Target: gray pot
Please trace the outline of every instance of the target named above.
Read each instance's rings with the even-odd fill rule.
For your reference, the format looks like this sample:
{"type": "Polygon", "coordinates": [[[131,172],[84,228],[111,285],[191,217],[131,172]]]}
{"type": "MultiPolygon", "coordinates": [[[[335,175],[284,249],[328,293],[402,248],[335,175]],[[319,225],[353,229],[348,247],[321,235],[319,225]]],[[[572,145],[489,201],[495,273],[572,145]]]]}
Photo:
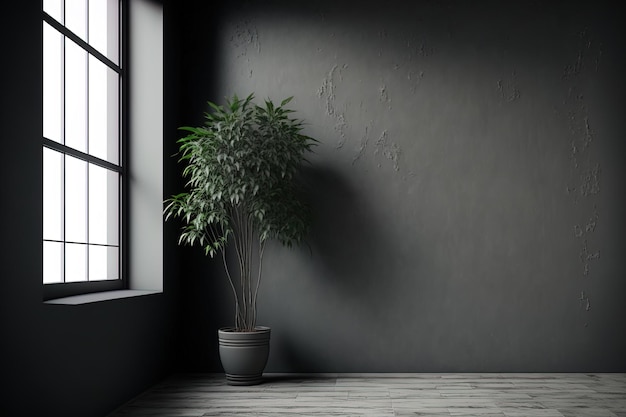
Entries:
{"type": "Polygon", "coordinates": [[[229,385],[252,385],[259,384],[262,380],[262,374],[267,362],[269,355],[270,327],[257,326],[254,332],[239,332],[232,328],[222,328],[218,330],[219,348],[220,357],[222,365],[226,374],[226,380],[229,385]]]}

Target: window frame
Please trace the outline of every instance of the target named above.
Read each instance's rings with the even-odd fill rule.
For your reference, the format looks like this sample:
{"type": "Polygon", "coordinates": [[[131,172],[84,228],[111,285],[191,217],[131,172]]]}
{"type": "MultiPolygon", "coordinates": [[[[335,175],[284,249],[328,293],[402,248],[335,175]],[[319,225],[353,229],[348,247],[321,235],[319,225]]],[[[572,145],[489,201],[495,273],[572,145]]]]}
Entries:
{"type": "MultiPolygon", "coordinates": [[[[62,35],[75,43],[89,54],[119,74],[119,139],[119,158],[118,165],[114,164],[46,138],[42,135],[42,149],[47,148],[82,160],[118,173],[120,177],[118,210],[119,232],[118,242],[119,248],[119,279],[110,280],[52,283],[43,283],[43,263],[41,275],[44,301],[65,297],[100,292],[128,289],[128,208],[128,71],[127,67],[128,59],[128,0],[118,0],[119,4],[118,65],[44,11],[42,0],[41,5],[41,50],[43,54],[43,31],[44,23],[48,24],[62,35]]],[[[43,256],[43,228],[40,254],[43,256]]],[[[43,190],[43,176],[41,189],[43,190]]],[[[43,78],[43,66],[41,80],[43,78]]],[[[43,115],[43,105],[41,110],[43,115]]]]}

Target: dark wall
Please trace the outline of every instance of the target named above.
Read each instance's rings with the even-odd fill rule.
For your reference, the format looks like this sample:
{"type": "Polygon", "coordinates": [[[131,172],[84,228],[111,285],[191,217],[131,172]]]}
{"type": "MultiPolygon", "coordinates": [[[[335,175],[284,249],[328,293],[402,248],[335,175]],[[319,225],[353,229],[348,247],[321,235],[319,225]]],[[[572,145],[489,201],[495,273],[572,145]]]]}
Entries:
{"type": "MultiPolygon", "coordinates": [[[[305,132],[321,140],[308,173],[315,220],[309,249],[288,250],[275,245],[268,250],[259,304],[260,324],[273,327],[272,352],[267,370],[305,372],[626,371],[625,291],[624,154],[624,35],[622,16],[604,2],[358,2],[268,2],[231,2],[222,10],[180,5],[185,28],[180,40],[185,59],[182,124],[200,123],[206,100],[221,102],[225,95],[256,93],[257,99],[295,97],[292,106],[308,124],[305,132]]],[[[189,249],[189,267],[182,282],[184,310],[181,339],[188,354],[183,368],[220,371],[214,332],[220,326],[231,325],[232,300],[218,266],[189,249]]]]}
{"type": "MultiPolygon", "coordinates": [[[[0,40],[3,54],[0,79],[2,84],[0,125],[3,149],[0,153],[1,204],[0,209],[0,363],[3,381],[0,397],[0,415],[48,415],[52,416],[101,417],[157,381],[171,370],[174,345],[175,290],[178,261],[174,236],[165,232],[166,248],[164,294],[75,306],[47,305],[42,302],[42,215],[42,150],[41,146],[42,70],[41,38],[42,30],[40,1],[12,2],[0,15],[0,40]]],[[[172,89],[165,87],[166,102],[171,102],[172,89]]],[[[168,62],[165,69],[166,77],[175,72],[168,62]]],[[[174,124],[166,110],[166,129],[174,124]]],[[[172,50],[166,46],[166,62],[172,50]]],[[[171,187],[171,181],[166,178],[165,185],[171,187]]]]}

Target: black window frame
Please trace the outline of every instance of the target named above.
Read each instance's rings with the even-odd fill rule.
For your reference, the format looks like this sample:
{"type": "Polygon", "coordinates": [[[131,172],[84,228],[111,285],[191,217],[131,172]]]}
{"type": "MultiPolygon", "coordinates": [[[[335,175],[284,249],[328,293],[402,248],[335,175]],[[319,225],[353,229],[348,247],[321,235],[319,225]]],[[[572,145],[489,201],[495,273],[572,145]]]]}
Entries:
{"type": "MultiPolygon", "coordinates": [[[[42,0],[41,5],[42,20],[40,37],[41,41],[41,50],[43,54],[43,24],[47,23],[61,34],[77,44],[89,54],[119,74],[119,155],[119,161],[117,165],[46,138],[42,135],[42,149],[48,148],[59,152],[119,173],[120,177],[120,188],[118,208],[119,212],[119,278],[114,280],[54,283],[43,284],[43,268],[41,275],[44,301],[71,296],[98,292],[128,289],[128,246],[127,242],[128,206],[128,71],[128,0],[119,0],[119,65],[113,62],[92,46],[44,11],[42,0]]],[[[43,256],[43,234],[42,245],[41,256],[43,256]]],[[[43,78],[43,64],[42,66],[42,80],[43,78]]],[[[43,176],[41,189],[43,190],[43,176]]]]}

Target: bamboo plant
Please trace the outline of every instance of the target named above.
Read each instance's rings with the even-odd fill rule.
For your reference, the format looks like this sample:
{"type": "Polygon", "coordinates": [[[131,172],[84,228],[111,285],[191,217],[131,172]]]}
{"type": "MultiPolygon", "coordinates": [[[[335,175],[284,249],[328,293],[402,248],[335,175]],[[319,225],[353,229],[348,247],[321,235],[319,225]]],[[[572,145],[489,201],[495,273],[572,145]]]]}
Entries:
{"type": "Polygon", "coordinates": [[[300,194],[299,171],[306,161],[305,157],[317,140],[302,134],[303,122],[290,116],[293,111],[284,107],[290,102],[291,97],[276,105],[269,99],[262,105],[255,105],[252,94],[242,100],[235,95],[222,106],[209,101],[210,111],[205,113],[205,124],[200,127],[179,127],[187,135],[178,140],[180,162],[185,164],[182,174],[186,180],[185,191],[175,195],[165,201],[164,213],[166,221],[173,216],[183,221],[178,244],[200,245],[209,257],[221,256],[235,302],[235,331],[254,331],[257,317],[257,298],[261,281],[263,257],[267,241],[273,238],[290,247],[303,239],[309,227],[310,213],[300,194]],[[227,248],[232,248],[236,255],[227,257],[227,248]]]}

